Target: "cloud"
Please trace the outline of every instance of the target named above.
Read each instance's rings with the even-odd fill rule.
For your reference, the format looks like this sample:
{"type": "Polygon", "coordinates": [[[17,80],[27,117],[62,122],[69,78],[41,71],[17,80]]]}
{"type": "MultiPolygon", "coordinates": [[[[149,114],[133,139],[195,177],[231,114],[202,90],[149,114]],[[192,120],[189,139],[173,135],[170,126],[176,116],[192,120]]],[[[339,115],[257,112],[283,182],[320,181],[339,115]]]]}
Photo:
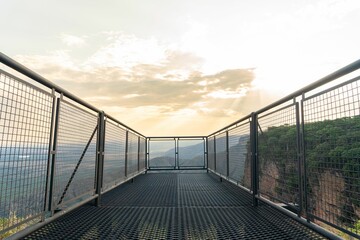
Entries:
{"type": "Polygon", "coordinates": [[[68,51],[64,50],[56,50],[51,52],[47,55],[33,55],[29,56],[25,55],[18,55],[14,58],[24,65],[29,67],[42,73],[42,74],[53,73],[65,70],[68,71],[73,71],[78,69],[68,51]]]}
{"type": "Polygon", "coordinates": [[[242,97],[244,97],[246,94],[247,89],[245,88],[243,88],[238,91],[231,91],[221,90],[208,93],[207,96],[214,98],[229,99],[236,99],[242,97]]]}
{"type": "MultiPolygon", "coordinates": [[[[247,90],[251,85],[254,75],[252,71],[245,69],[238,69],[226,71],[213,75],[201,75],[198,73],[190,74],[189,78],[183,81],[173,81],[171,74],[165,77],[156,78],[156,73],[151,66],[145,65],[140,76],[136,70],[131,75],[116,68],[104,68],[98,69],[90,74],[84,72],[84,76],[78,81],[74,81],[72,75],[80,75],[80,73],[74,74],[73,71],[64,71],[61,80],[57,80],[58,84],[74,91],[101,105],[111,105],[115,106],[120,104],[125,107],[148,106],[169,106],[174,112],[189,106],[195,103],[203,101],[211,101],[207,98],[215,99],[226,98],[233,98],[245,96],[247,90]],[[204,87],[199,83],[204,81],[209,83],[204,87]],[[108,98],[100,98],[102,96],[108,96],[108,98]],[[107,81],[102,81],[103,78],[107,78],[107,81]],[[94,99],[93,96],[101,96],[94,99]],[[83,90],[86,85],[86,91],[83,90]]],[[[159,70],[159,72],[167,72],[167,66],[159,68],[155,66],[154,68],[159,70]]],[[[53,74],[59,77],[59,72],[53,74]]],[[[139,65],[134,68],[138,69],[139,65]]]]}
{"type": "Polygon", "coordinates": [[[355,0],[323,0],[312,4],[307,5],[303,8],[299,10],[299,14],[304,16],[305,17],[313,16],[317,16],[329,18],[336,18],[334,19],[339,20],[342,18],[346,17],[349,13],[354,12],[360,9],[360,5],[359,1],[355,0]]]}
{"type": "Polygon", "coordinates": [[[111,33],[106,32],[105,35],[110,42],[108,45],[102,47],[95,52],[84,64],[93,67],[107,67],[120,66],[125,69],[131,68],[139,64],[153,64],[158,63],[164,59],[164,55],[166,48],[159,43],[155,38],[144,39],[138,38],[133,35],[127,35],[119,33],[109,32],[111,33]]]}
{"type": "Polygon", "coordinates": [[[159,123],[168,126],[174,124],[178,126],[168,130],[176,134],[181,134],[181,128],[188,124],[188,130],[195,131],[191,134],[204,134],[209,131],[207,125],[211,122],[210,126],[223,124],[227,120],[241,117],[241,99],[245,99],[255,77],[254,69],[228,69],[212,74],[204,74],[201,70],[203,59],[192,53],[162,46],[154,39],[141,40],[123,36],[110,40],[110,44],[95,51],[83,64],[75,65],[72,60],[70,52],[64,51],[54,52],[47,56],[16,56],[18,60],[55,83],[75,94],[134,128],[147,134],[154,135],[154,131],[159,128],[159,123]],[[188,123],[197,118],[202,119],[202,123],[197,120],[195,126],[188,123]],[[132,46],[127,50],[128,43],[132,46]]]}
{"type": "Polygon", "coordinates": [[[85,43],[85,38],[87,37],[80,37],[72,35],[64,34],[62,34],[61,37],[62,42],[66,44],[66,45],[71,47],[76,46],[83,46],[85,43]]]}

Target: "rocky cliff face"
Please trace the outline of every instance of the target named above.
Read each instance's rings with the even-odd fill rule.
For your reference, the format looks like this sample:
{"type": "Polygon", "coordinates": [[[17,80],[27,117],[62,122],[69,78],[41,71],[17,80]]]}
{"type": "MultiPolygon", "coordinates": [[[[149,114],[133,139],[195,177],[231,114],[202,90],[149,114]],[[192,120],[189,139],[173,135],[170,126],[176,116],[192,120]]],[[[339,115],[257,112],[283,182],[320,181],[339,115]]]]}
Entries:
{"type": "Polygon", "coordinates": [[[251,189],[251,163],[250,158],[251,160],[250,154],[248,151],[245,161],[245,165],[244,174],[243,178],[242,183],[246,188],[251,189]]]}
{"type": "Polygon", "coordinates": [[[259,187],[261,194],[263,194],[269,196],[275,196],[276,193],[277,179],[279,179],[279,171],[274,162],[268,162],[262,166],[261,167],[262,169],[261,174],[259,177],[259,187]]]}
{"type": "MultiPolygon", "coordinates": [[[[314,215],[328,221],[344,227],[348,226],[343,222],[357,222],[360,218],[360,208],[351,203],[346,196],[345,178],[340,171],[328,170],[324,170],[316,174],[312,173],[313,177],[309,177],[308,194],[308,198],[309,212],[314,215]]],[[[279,167],[273,162],[269,161],[262,165],[262,173],[259,179],[259,188],[261,195],[277,203],[276,199],[286,200],[291,204],[297,202],[296,196],[293,194],[285,193],[277,189],[284,181],[283,177],[280,172],[279,167]]],[[[251,186],[251,170],[250,161],[247,159],[245,166],[245,173],[243,181],[245,185],[251,186]]],[[[317,223],[324,226],[320,221],[313,220],[317,223]]]]}
{"type": "Polygon", "coordinates": [[[344,179],[340,173],[332,171],[327,170],[322,173],[318,175],[318,181],[315,181],[309,184],[313,189],[309,197],[309,211],[313,214],[320,217],[324,219],[335,219],[339,218],[342,214],[341,206],[345,206],[345,200],[342,196],[345,188],[345,183],[344,179]]]}

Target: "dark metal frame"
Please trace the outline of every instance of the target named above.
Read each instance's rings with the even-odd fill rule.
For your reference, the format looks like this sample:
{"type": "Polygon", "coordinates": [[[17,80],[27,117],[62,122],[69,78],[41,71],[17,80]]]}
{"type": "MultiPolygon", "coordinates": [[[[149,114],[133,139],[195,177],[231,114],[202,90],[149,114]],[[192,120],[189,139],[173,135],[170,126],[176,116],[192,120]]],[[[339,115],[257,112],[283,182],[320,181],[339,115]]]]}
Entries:
{"type": "MultiPolygon", "coordinates": [[[[301,165],[299,157],[300,157],[300,145],[301,147],[300,139],[301,141],[300,134],[300,120],[299,103],[295,101],[297,100],[294,98],[292,103],[278,106],[275,110],[273,109],[269,109],[272,111],[268,112],[269,110],[265,111],[265,114],[258,114],[261,116],[257,116],[257,126],[260,131],[260,134],[263,134],[263,131],[261,127],[260,122],[261,119],[272,115],[280,112],[283,110],[289,109],[293,108],[295,110],[296,132],[296,142],[297,150],[296,148],[297,154],[297,156],[296,156],[298,164],[297,163],[298,169],[298,174],[299,192],[299,196],[298,201],[299,205],[299,209],[295,208],[294,206],[290,205],[286,202],[285,201],[274,196],[268,196],[275,200],[282,203],[286,204],[289,209],[293,209],[291,210],[297,213],[299,217],[302,209],[301,203],[302,199],[302,188],[300,187],[302,182],[301,173],[301,165]]],[[[257,176],[259,179],[260,167],[259,159],[257,159],[258,164],[257,165],[258,169],[256,171],[258,176],[257,176]]],[[[258,189],[256,189],[260,192],[258,194],[260,197],[261,193],[261,190],[258,182],[258,189]]],[[[258,132],[257,130],[257,136],[259,133],[259,131],[258,132]]],[[[263,193],[262,195],[267,195],[263,193]]],[[[259,144],[258,141],[257,144],[259,144]]],[[[259,155],[259,153],[256,154],[259,155]]]]}
{"type": "Polygon", "coordinates": [[[195,138],[189,137],[185,138],[177,137],[177,155],[178,165],[177,165],[179,170],[192,169],[197,169],[197,168],[201,169],[205,169],[206,167],[205,163],[206,155],[206,149],[205,147],[206,137],[199,138],[195,138]],[[182,140],[184,141],[189,140],[199,140],[203,141],[203,148],[204,156],[203,154],[204,164],[200,166],[192,166],[180,165],[179,158],[182,155],[180,154],[179,153],[179,148],[180,144],[178,143],[182,140]]]}
{"type": "Polygon", "coordinates": [[[95,193],[97,197],[95,202],[96,206],[100,206],[101,202],[101,192],[103,180],[103,176],[104,158],[104,149],[105,143],[104,139],[105,135],[105,122],[104,112],[99,113],[97,129],[98,130],[97,139],[97,148],[96,146],[97,151],[96,158],[96,180],[95,193]]]}
{"type": "MultiPolygon", "coordinates": [[[[232,127],[226,130],[228,134],[227,138],[228,143],[229,143],[227,151],[229,155],[229,166],[230,164],[230,157],[231,159],[230,150],[230,140],[231,136],[230,134],[232,130],[235,130],[244,126],[248,125],[249,129],[248,133],[249,139],[250,142],[251,138],[250,140],[251,134],[251,116],[250,118],[243,120],[232,127]]],[[[250,181],[250,186],[248,187],[241,184],[239,179],[234,179],[230,176],[230,172],[229,175],[227,178],[228,181],[232,182],[243,189],[247,191],[251,191],[252,188],[251,187],[252,181],[250,181]]],[[[247,152],[248,150],[251,155],[251,149],[247,149],[247,152]]],[[[243,170],[245,170],[244,168],[243,170]]],[[[252,162],[251,163],[252,165],[252,162]]],[[[244,175],[244,172],[243,173],[244,175]]]]}
{"type": "MultiPolygon", "coordinates": [[[[53,104],[54,108],[52,109],[55,114],[51,115],[53,116],[55,125],[53,125],[54,129],[55,130],[51,131],[54,135],[52,143],[52,151],[50,152],[51,156],[51,164],[47,167],[51,169],[50,175],[47,178],[49,182],[49,196],[48,203],[49,201],[48,209],[51,213],[51,216],[54,212],[54,206],[53,201],[54,187],[55,167],[56,158],[57,144],[57,140],[59,121],[59,115],[61,103],[60,99],[59,97],[56,101],[56,110],[54,111],[55,107],[55,104],[53,104]]],[[[55,103],[55,98],[54,101],[55,103]]]]}
{"type": "MultiPolygon", "coordinates": [[[[32,231],[53,220],[65,213],[78,207],[90,201],[95,200],[95,203],[98,207],[101,203],[103,179],[105,132],[105,117],[115,122],[125,130],[138,136],[138,141],[140,141],[140,137],[146,140],[145,136],[124,124],[107,114],[60,87],[56,85],[34,72],[8,57],[0,52],[0,62],[37,82],[50,89],[50,93],[45,90],[0,69],[0,73],[5,75],[16,81],[31,87],[37,91],[52,97],[51,121],[49,135],[47,164],[46,165],[46,180],[44,188],[44,199],[43,212],[37,215],[32,216],[18,222],[5,229],[0,230],[0,233],[4,233],[10,230],[26,223],[36,218],[41,217],[42,223],[36,224],[28,228],[24,232],[32,231]],[[62,154],[58,152],[58,139],[60,115],[61,106],[63,101],[81,111],[89,112],[91,110],[97,114],[98,123],[92,135],[97,131],[96,149],[95,176],[94,189],[74,197],[66,201],[62,201],[75,176],[85,154],[88,146],[91,141],[91,137],[81,155],[60,199],[59,203],[54,203],[54,185],[55,183],[57,155],[62,154]],[[68,203],[72,203],[63,209],[58,209],[59,206],[68,203]],[[63,99],[67,97],[70,101],[63,99]]],[[[146,171],[146,169],[140,169],[138,164],[138,171],[124,180],[127,181],[146,171]]],[[[139,163],[140,160],[139,145],[137,154],[139,163]]]]}
{"type": "MultiPolygon", "coordinates": [[[[248,115],[237,121],[209,135],[208,138],[213,136],[215,137],[219,134],[232,128],[234,128],[240,123],[249,118],[251,119],[250,141],[252,158],[251,165],[252,172],[251,179],[251,191],[253,195],[253,203],[254,207],[258,204],[258,200],[276,206],[274,203],[261,196],[258,191],[259,187],[259,175],[258,156],[258,143],[257,139],[258,131],[262,131],[258,123],[257,119],[259,115],[264,116],[263,113],[268,114],[272,113],[267,113],[270,109],[274,112],[292,105],[295,107],[296,115],[296,120],[297,138],[296,138],[298,165],[299,171],[298,175],[299,197],[299,208],[297,211],[297,220],[303,223],[308,222],[307,226],[314,226],[319,227],[310,223],[314,219],[315,219],[324,223],[354,237],[359,237],[359,235],[352,232],[344,228],[319,217],[309,213],[309,209],[307,183],[308,174],[307,171],[307,162],[305,156],[305,151],[306,147],[304,135],[305,132],[304,127],[304,101],[323,94],[355,81],[360,80],[360,76],[351,79],[323,90],[313,93],[318,87],[323,86],[360,68],[360,60],[355,62],[319,80],[261,109],[248,115]],[[307,97],[304,96],[311,92],[312,96],[307,97]],[[294,101],[289,105],[284,105],[290,101],[294,101]],[[304,215],[307,219],[304,221],[302,217],[304,215]]],[[[215,168],[212,172],[222,176],[215,168]]],[[[290,215],[293,213],[285,209],[281,209],[290,215]]],[[[317,231],[323,232],[327,230],[322,229],[317,231]]],[[[335,238],[332,234],[330,238],[335,238]]]]}
{"type": "Polygon", "coordinates": [[[152,137],[148,137],[146,138],[147,146],[147,151],[146,155],[148,156],[148,162],[147,171],[171,170],[197,170],[206,169],[207,153],[206,145],[207,137],[205,136],[165,136],[163,137],[156,136],[152,137]],[[181,141],[182,140],[202,140],[204,145],[203,152],[204,164],[200,166],[183,166],[185,165],[180,166],[179,161],[179,141],[181,141]],[[174,166],[151,166],[150,162],[151,158],[151,141],[174,141],[174,166]]]}
{"type": "MultiPolygon", "coordinates": [[[[51,214],[61,211],[64,205],[73,205],[79,199],[85,197],[89,197],[95,194],[98,182],[96,178],[98,173],[98,168],[101,168],[101,162],[97,160],[100,149],[100,144],[104,144],[103,143],[104,134],[99,130],[99,124],[101,124],[101,112],[97,113],[97,114],[91,111],[79,104],[70,100],[65,100],[62,93],[58,99],[59,103],[57,106],[56,124],[54,129],[56,136],[54,144],[56,144],[54,153],[55,155],[53,166],[55,169],[53,177],[54,179],[57,175],[56,170],[56,164],[58,160],[55,160],[59,157],[58,150],[58,137],[61,126],[63,126],[61,123],[61,119],[62,115],[61,110],[66,105],[71,107],[75,109],[80,112],[82,112],[97,119],[97,121],[88,140],[86,140],[84,148],[81,152],[80,158],[78,159],[76,164],[69,178],[65,187],[62,191],[61,197],[57,203],[52,202],[52,210],[51,214]],[[95,184],[92,189],[86,192],[80,194],[69,199],[65,201],[63,200],[75,176],[77,171],[81,164],[83,159],[87,153],[89,147],[96,134],[96,146],[94,159],[95,165],[95,178],[94,180],[95,184]]],[[[98,180],[102,181],[102,177],[100,172],[100,177],[98,180]]],[[[54,191],[51,196],[54,197],[54,191]]],[[[68,125],[63,123],[66,127],[68,125]]],[[[102,185],[102,182],[98,183],[102,185]]],[[[65,206],[66,209],[69,206],[65,206]]]]}

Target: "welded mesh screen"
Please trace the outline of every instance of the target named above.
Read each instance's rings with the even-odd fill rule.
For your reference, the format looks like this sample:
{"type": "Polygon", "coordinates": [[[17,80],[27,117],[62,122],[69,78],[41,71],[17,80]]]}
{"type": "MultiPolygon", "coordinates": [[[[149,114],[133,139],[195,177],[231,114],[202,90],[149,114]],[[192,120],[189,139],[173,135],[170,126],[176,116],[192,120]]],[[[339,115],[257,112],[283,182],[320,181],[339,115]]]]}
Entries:
{"type": "Polygon", "coordinates": [[[208,152],[208,168],[212,170],[215,170],[215,147],[214,143],[215,143],[214,137],[210,137],[209,139],[208,137],[208,144],[207,142],[208,152]]]}
{"type": "Polygon", "coordinates": [[[107,120],[105,130],[104,164],[103,183],[103,189],[105,190],[121,182],[125,177],[125,158],[126,136],[126,130],[123,129],[116,124],[109,120],[107,120]]]}
{"type": "Polygon", "coordinates": [[[233,129],[229,130],[229,178],[236,181],[242,185],[250,189],[251,183],[251,153],[249,139],[250,141],[250,123],[246,123],[242,125],[233,129]]]}
{"type": "Polygon", "coordinates": [[[131,175],[137,172],[138,170],[138,136],[130,132],[129,131],[128,138],[128,172],[127,170],[128,175],[131,175]]]}
{"type": "Polygon", "coordinates": [[[146,165],[146,139],[144,138],[140,138],[140,142],[139,155],[139,170],[141,171],[145,169],[146,165]]]}
{"type": "Polygon", "coordinates": [[[149,145],[149,167],[175,167],[175,140],[151,140],[150,138],[149,145]]]}
{"type": "Polygon", "coordinates": [[[179,139],[178,142],[178,154],[179,166],[182,167],[204,167],[204,158],[205,160],[204,151],[205,153],[204,144],[204,140],[202,139],[179,139]]]}
{"type": "Polygon", "coordinates": [[[300,203],[299,165],[298,151],[297,140],[298,142],[296,115],[296,105],[291,105],[263,116],[259,116],[258,121],[259,127],[258,132],[259,186],[259,190],[262,195],[267,197],[271,200],[277,202],[282,202],[294,207],[297,208],[300,203]]]}
{"type": "Polygon", "coordinates": [[[226,132],[224,133],[222,133],[216,136],[216,172],[217,172],[223,175],[227,175],[227,155],[226,140],[227,142],[226,136],[226,132]]]}
{"type": "Polygon", "coordinates": [[[42,92],[6,73],[0,72],[0,232],[39,214],[44,210],[45,200],[45,190],[49,144],[51,123],[52,105],[52,97],[48,94],[42,92]]]}
{"type": "Polygon", "coordinates": [[[310,214],[334,224],[360,234],[359,222],[360,216],[360,102],[360,81],[354,81],[305,100],[303,104],[304,112],[305,157],[306,161],[308,209],[310,214]]]}
{"type": "Polygon", "coordinates": [[[55,185],[54,202],[55,206],[78,197],[86,193],[92,194],[94,190],[96,153],[97,118],[98,117],[65,101],[61,101],[59,120],[58,138],[57,145],[57,151],[55,167],[55,185]],[[74,173],[74,177],[71,181],[71,177],[74,173]],[[69,188],[65,187],[70,183],[69,188]],[[86,151],[87,144],[88,146],[86,151]]]}

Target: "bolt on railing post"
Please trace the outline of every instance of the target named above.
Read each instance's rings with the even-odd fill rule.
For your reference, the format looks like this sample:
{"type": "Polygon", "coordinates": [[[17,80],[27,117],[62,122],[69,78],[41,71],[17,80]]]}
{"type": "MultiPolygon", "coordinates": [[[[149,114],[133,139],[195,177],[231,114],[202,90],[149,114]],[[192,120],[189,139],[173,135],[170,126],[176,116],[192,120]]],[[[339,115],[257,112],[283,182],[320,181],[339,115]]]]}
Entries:
{"type": "Polygon", "coordinates": [[[258,148],[257,144],[258,130],[258,126],[257,113],[253,112],[251,115],[251,120],[250,137],[251,151],[252,181],[252,186],[253,202],[253,206],[258,206],[258,201],[257,197],[258,191],[259,178],[258,165],[258,148]]]}
{"type": "Polygon", "coordinates": [[[54,196],[54,182],[56,171],[55,165],[56,163],[57,141],[58,136],[59,120],[61,102],[60,98],[55,99],[57,100],[54,99],[53,110],[55,114],[55,117],[53,114],[54,122],[54,129],[50,131],[53,131],[53,138],[52,149],[50,153],[51,155],[50,169],[49,177],[48,182],[49,180],[49,186],[48,207],[48,211],[50,211],[52,216],[54,212],[53,200],[54,196]]]}
{"type": "Polygon", "coordinates": [[[103,177],[104,157],[105,134],[105,127],[104,112],[102,111],[103,112],[99,112],[98,119],[98,126],[97,143],[96,150],[97,148],[96,163],[96,179],[95,194],[97,194],[97,199],[96,197],[95,204],[96,206],[100,206],[101,202],[101,194],[103,177]]]}

